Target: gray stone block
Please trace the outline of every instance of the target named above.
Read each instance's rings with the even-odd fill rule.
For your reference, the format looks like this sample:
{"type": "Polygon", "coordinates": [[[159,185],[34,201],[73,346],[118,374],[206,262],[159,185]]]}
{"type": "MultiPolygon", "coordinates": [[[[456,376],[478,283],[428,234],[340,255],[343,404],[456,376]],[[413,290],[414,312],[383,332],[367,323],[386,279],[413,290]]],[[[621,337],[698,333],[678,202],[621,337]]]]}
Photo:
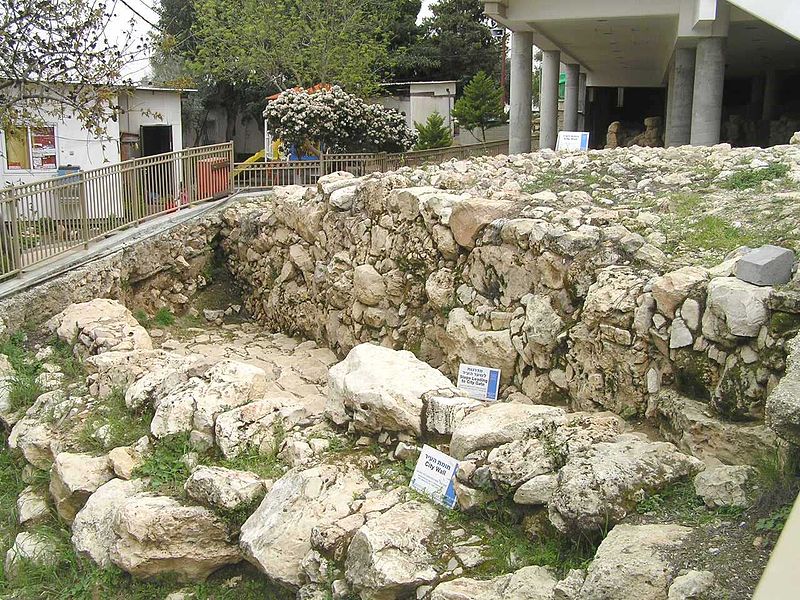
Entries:
{"type": "Polygon", "coordinates": [[[737,278],[752,284],[762,286],[769,286],[787,283],[791,278],[795,257],[793,250],[771,245],[765,245],[746,254],[740,258],[735,267],[735,274],[737,278]]]}

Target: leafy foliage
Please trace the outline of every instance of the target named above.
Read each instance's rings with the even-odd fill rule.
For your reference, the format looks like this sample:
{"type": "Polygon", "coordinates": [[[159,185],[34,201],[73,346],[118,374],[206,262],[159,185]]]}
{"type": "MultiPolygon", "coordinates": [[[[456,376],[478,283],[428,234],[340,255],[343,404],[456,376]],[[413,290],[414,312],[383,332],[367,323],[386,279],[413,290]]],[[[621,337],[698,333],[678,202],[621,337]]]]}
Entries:
{"type": "Polygon", "coordinates": [[[337,86],[329,90],[322,90],[312,93],[290,90],[282,93],[278,98],[267,105],[264,115],[273,134],[287,142],[299,145],[310,140],[320,143],[328,150],[341,152],[356,151],[366,152],[375,151],[393,152],[407,150],[416,140],[416,132],[407,127],[403,115],[396,111],[376,104],[369,104],[357,97],[347,93],[337,86]]]}
{"type": "Polygon", "coordinates": [[[0,130],[13,131],[20,126],[40,126],[44,124],[44,114],[50,120],[72,115],[96,137],[106,138],[106,122],[117,114],[118,85],[130,83],[122,80],[122,70],[128,60],[143,47],[129,33],[114,44],[106,38],[106,26],[111,16],[104,3],[82,0],[48,0],[44,2],[9,0],[0,0],[0,115],[0,130]]]}
{"type": "Polygon", "coordinates": [[[440,0],[431,6],[432,16],[424,20],[422,24],[423,34],[409,52],[408,61],[413,71],[414,79],[429,79],[452,80],[460,82],[468,81],[482,71],[494,77],[499,71],[501,62],[501,49],[500,42],[492,37],[490,21],[483,12],[483,2],[479,0],[440,0]]]}
{"type": "Polygon", "coordinates": [[[149,478],[151,488],[162,493],[168,493],[181,494],[184,482],[190,474],[189,469],[183,459],[186,454],[190,451],[188,435],[184,434],[180,434],[159,440],[154,445],[153,452],[147,455],[143,463],[135,472],[135,476],[149,478]]]}
{"type": "Polygon", "coordinates": [[[109,396],[102,401],[86,419],[80,435],[81,446],[85,449],[101,452],[120,446],[127,446],[132,444],[142,437],[149,434],[149,429],[153,414],[151,409],[140,411],[130,411],[125,402],[124,392],[118,388],[114,388],[109,396]],[[101,427],[107,428],[101,441],[94,433],[101,427]]]}
{"type": "Polygon", "coordinates": [[[452,146],[453,140],[449,127],[445,124],[444,119],[438,112],[433,112],[424,124],[415,123],[415,127],[419,135],[419,138],[415,147],[416,150],[425,150],[452,146]]]}
{"type": "Polygon", "coordinates": [[[468,129],[479,129],[481,133],[481,141],[486,142],[486,129],[505,123],[506,118],[502,101],[502,91],[497,85],[485,72],[481,71],[466,86],[463,97],[456,102],[452,113],[462,126],[468,129]]]}

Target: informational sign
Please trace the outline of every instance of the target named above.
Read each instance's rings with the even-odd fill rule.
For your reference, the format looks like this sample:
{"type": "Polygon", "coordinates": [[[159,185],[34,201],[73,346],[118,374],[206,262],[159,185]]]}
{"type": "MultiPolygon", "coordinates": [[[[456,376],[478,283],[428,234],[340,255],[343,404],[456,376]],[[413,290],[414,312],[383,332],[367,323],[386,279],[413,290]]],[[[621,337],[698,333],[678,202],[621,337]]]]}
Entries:
{"type": "Polygon", "coordinates": [[[465,391],[470,397],[480,400],[496,401],[498,397],[501,370],[497,369],[461,363],[459,369],[457,387],[461,390],[465,391]]]}
{"type": "Polygon", "coordinates": [[[431,447],[424,445],[414,470],[410,484],[411,488],[430,497],[435,502],[443,506],[453,508],[456,502],[454,483],[459,461],[431,447]]]}
{"type": "Polygon", "coordinates": [[[584,151],[588,150],[589,144],[589,132],[577,132],[559,131],[557,141],[556,150],[577,151],[584,151]]]}

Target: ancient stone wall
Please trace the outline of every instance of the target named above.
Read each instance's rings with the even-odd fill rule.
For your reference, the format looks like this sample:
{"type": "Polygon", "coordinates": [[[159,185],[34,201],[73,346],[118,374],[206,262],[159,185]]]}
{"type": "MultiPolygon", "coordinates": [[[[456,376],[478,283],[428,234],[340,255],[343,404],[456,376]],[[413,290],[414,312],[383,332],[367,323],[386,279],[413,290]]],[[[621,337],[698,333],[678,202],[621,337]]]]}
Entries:
{"type": "MultiPolygon", "coordinates": [[[[799,308],[795,292],[755,286],[731,276],[739,251],[711,269],[662,250],[666,240],[654,225],[660,219],[651,199],[685,189],[691,182],[696,160],[715,160],[709,149],[683,149],[683,155],[648,148],[626,158],[647,164],[642,152],[652,152],[663,175],[632,186],[648,207],[630,207],[581,191],[555,192],[521,187],[533,174],[574,168],[574,161],[591,161],[624,181],[615,153],[596,153],[590,160],[544,153],[523,157],[496,157],[355,179],[346,175],[325,177],[317,189],[290,187],[226,210],[221,240],[233,274],[249,291],[246,304],[253,315],[269,327],[314,338],[343,355],[358,343],[370,341],[394,348],[405,348],[452,376],[462,362],[503,368],[504,396],[520,392],[535,403],[568,402],[573,409],[607,409],[626,417],[659,415],[659,399],[665,398],[667,414],[675,407],[665,388],[677,390],[686,402],[696,402],[731,420],[763,420],[764,399],[784,371],[785,340],[797,332],[799,308]]],[[[736,152],[725,149],[728,161],[742,163],[736,152]]]]}
{"type": "Polygon", "coordinates": [[[89,301],[95,298],[123,299],[127,305],[154,311],[165,306],[174,312],[182,312],[196,291],[206,285],[208,266],[212,260],[221,223],[219,215],[212,214],[197,220],[191,221],[164,233],[149,238],[36,286],[0,302],[0,325],[3,331],[13,332],[27,324],[38,324],[66,308],[69,304],[89,301]]]}

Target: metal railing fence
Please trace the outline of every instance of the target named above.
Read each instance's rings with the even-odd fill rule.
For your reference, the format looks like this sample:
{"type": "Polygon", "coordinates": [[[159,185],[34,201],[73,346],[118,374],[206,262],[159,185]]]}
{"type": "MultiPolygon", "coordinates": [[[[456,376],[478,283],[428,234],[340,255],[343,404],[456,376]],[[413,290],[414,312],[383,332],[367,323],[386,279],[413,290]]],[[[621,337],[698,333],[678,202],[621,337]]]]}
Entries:
{"type": "Polygon", "coordinates": [[[249,189],[260,189],[285,185],[314,185],[321,176],[339,171],[346,171],[358,176],[378,171],[383,172],[394,170],[404,166],[416,167],[452,159],[461,159],[484,155],[505,154],[508,149],[508,140],[420,151],[411,151],[403,153],[353,154],[325,154],[319,160],[296,161],[270,160],[263,162],[234,164],[233,187],[240,190],[249,189]]]}
{"type": "Polygon", "coordinates": [[[412,167],[453,159],[507,153],[508,141],[500,141],[430,150],[388,154],[327,154],[317,161],[272,161],[235,164],[232,143],[217,144],[131,160],[86,171],[80,171],[28,184],[0,189],[0,280],[19,274],[23,270],[104,237],[123,228],[206,201],[226,196],[235,190],[260,189],[291,184],[312,185],[323,175],[339,171],[347,171],[359,177],[375,171],[391,171],[407,165],[412,167]]]}
{"type": "Polygon", "coordinates": [[[229,194],[231,190],[232,143],[224,143],[131,160],[86,171],[79,171],[45,180],[0,190],[0,279],[15,275],[24,269],[94,241],[122,228],[201,202],[229,194]]]}

